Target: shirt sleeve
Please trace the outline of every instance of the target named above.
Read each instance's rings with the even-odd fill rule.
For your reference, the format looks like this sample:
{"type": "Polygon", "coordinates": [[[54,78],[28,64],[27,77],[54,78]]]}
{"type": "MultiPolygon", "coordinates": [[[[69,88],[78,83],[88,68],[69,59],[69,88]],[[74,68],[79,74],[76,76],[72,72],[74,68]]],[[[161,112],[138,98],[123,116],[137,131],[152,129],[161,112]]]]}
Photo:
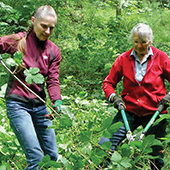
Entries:
{"type": "Polygon", "coordinates": [[[24,32],[19,32],[21,33],[13,34],[1,37],[0,40],[0,52],[1,54],[6,53],[14,54],[17,50],[18,42],[23,38],[25,34],[24,32]]]}
{"type": "Polygon", "coordinates": [[[59,49],[60,48],[56,48],[56,49],[53,55],[53,59],[52,59],[49,67],[48,76],[46,83],[47,83],[47,88],[49,96],[52,102],[55,102],[57,100],[61,100],[61,92],[59,84],[59,70],[61,58],[61,53],[59,49]]]}
{"type": "Polygon", "coordinates": [[[113,94],[115,94],[115,88],[117,84],[121,79],[123,75],[122,72],[123,72],[122,69],[122,64],[121,66],[122,61],[120,60],[122,60],[122,56],[119,56],[115,61],[110,71],[108,76],[104,79],[103,84],[103,90],[105,93],[107,100],[110,100],[110,96],[113,94]]]}
{"type": "MultiPolygon", "coordinates": [[[[162,57],[161,55],[161,62],[164,62],[163,67],[163,77],[168,80],[169,84],[170,82],[170,60],[167,54],[166,53],[163,53],[162,57]]],[[[170,95],[170,90],[169,93],[170,95]]]]}

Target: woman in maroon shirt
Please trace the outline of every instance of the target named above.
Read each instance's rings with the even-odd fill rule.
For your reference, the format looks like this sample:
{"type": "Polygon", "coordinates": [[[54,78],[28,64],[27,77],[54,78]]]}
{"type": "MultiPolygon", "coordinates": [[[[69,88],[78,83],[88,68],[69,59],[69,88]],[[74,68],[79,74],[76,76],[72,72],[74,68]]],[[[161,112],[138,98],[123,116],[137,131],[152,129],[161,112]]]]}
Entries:
{"type": "MultiPolygon", "coordinates": [[[[27,164],[26,170],[35,170],[38,168],[38,164],[42,159],[44,155],[49,155],[52,160],[57,161],[58,155],[56,140],[54,129],[47,128],[52,125],[52,121],[46,118],[49,113],[44,103],[41,101],[33,94],[21,85],[17,80],[12,77],[10,77],[6,94],[6,98],[7,114],[10,121],[10,124],[19,141],[22,148],[26,156],[28,165],[27,164]]],[[[59,83],[59,69],[61,58],[60,50],[55,44],[48,39],[52,33],[57,21],[57,16],[53,8],[49,5],[45,5],[38,8],[35,13],[31,18],[32,25],[28,31],[6,36],[0,38],[0,49],[1,53],[8,53],[13,54],[17,51],[21,51],[23,54],[23,61],[22,65],[28,69],[32,67],[36,67],[40,69],[40,73],[43,75],[46,80],[47,88],[51,100],[54,104],[54,107],[58,106],[60,109],[61,97],[59,83]]],[[[33,91],[43,99],[46,98],[44,89],[44,85],[40,84],[27,84],[25,80],[25,76],[22,69],[15,74],[21,80],[33,91]]]]}

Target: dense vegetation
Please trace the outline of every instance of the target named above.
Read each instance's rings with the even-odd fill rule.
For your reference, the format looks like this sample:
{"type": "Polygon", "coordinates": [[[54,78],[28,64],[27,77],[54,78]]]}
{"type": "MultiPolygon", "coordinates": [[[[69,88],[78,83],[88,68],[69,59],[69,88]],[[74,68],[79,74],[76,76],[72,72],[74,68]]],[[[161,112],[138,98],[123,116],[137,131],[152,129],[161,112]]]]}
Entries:
{"type": "MultiPolygon", "coordinates": [[[[100,169],[100,163],[107,157],[111,155],[109,143],[101,147],[98,146],[98,141],[102,135],[109,136],[121,126],[119,123],[115,126],[111,126],[112,117],[116,114],[117,110],[111,105],[106,102],[102,87],[102,81],[107,75],[116,57],[121,53],[131,48],[131,44],[128,41],[129,32],[136,23],[143,22],[149,24],[153,30],[154,34],[154,46],[164,51],[170,56],[170,43],[169,39],[170,35],[170,24],[169,20],[170,14],[170,10],[169,1],[149,0],[130,0],[82,0],[67,1],[61,0],[36,0],[36,4],[34,0],[15,0],[11,1],[7,0],[0,1],[0,36],[26,30],[30,23],[30,18],[35,9],[41,5],[48,4],[53,6],[57,12],[58,16],[58,25],[50,39],[57,44],[61,50],[63,61],[62,59],[60,70],[60,81],[63,100],[63,113],[60,118],[53,120],[55,130],[58,144],[59,156],[58,162],[51,162],[46,155],[40,164],[41,169],[64,169],[68,170],[79,169],[100,169]]],[[[149,154],[153,145],[163,145],[165,156],[164,160],[165,162],[164,170],[170,169],[170,148],[169,144],[170,140],[170,128],[168,125],[166,138],[161,141],[157,140],[152,136],[145,137],[142,141],[136,141],[129,143],[125,140],[117,149],[111,157],[113,162],[112,169],[122,170],[126,169],[131,170],[149,170],[152,158],[149,154]]],[[[15,136],[10,127],[6,114],[5,101],[3,97],[6,84],[8,80],[8,72],[0,65],[1,90],[0,93],[0,156],[0,170],[23,170],[26,166],[26,160],[15,136]]],[[[122,83],[120,82],[115,90],[119,96],[122,89],[122,83]]],[[[140,134],[142,128],[140,127],[134,132],[140,134]]],[[[170,122],[169,115],[162,115],[161,119],[167,117],[170,122]]],[[[3,56],[4,60],[10,56],[5,53],[3,56]]],[[[170,90],[168,84],[166,81],[167,90],[170,90]]]]}

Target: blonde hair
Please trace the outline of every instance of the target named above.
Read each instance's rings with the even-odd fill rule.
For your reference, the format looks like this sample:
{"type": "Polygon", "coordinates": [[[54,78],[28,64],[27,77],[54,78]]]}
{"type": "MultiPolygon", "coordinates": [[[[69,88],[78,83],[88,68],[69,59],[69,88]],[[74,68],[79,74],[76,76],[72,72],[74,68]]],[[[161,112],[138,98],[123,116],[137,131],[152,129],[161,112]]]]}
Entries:
{"type": "MultiPolygon", "coordinates": [[[[36,19],[42,19],[46,16],[53,16],[55,19],[57,23],[57,15],[54,9],[49,5],[43,5],[45,6],[41,6],[38,8],[37,9],[34,13],[33,15],[35,18],[36,19]]],[[[27,36],[31,33],[33,29],[33,25],[31,25],[26,31],[25,37],[24,37],[19,41],[17,50],[20,51],[24,54],[25,53],[26,41],[27,36]]]]}
{"type": "Polygon", "coordinates": [[[45,6],[41,6],[34,12],[33,17],[34,15],[35,19],[42,19],[46,16],[53,16],[57,22],[57,16],[55,10],[53,9],[54,8],[49,5],[43,5],[45,6]]]}

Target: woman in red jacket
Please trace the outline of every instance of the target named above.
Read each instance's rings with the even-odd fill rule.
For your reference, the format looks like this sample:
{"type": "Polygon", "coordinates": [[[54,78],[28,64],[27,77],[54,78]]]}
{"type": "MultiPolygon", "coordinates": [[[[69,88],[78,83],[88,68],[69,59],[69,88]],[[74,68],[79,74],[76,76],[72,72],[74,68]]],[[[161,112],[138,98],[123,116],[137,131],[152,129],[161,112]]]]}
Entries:
{"type": "MultiPolygon", "coordinates": [[[[27,164],[26,170],[34,170],[38,169],[38,164],[42,159],[44,155],[49,155],[52,161],[56,161],[58,157],[58,154],[55,134],[54,129],[48,127],[52,125],[52,121],[46,118],[49,113],[45,104],[41,101],[33,94],[25,88],[15,79],[11,76],[6,93],[6,98],[7,114],[10,121],[10,125],[15,133],[26,156],[28,165],[27,164]]],[[[0,49],[1,53],[8,53],[13,54],[17,51],[21,51],[23,54],[23,61],[22,65],[28,69],[32,67],[36,67],[40,69],[40,73],[43,75],[46,80],[47,88],[51,101],[54,103],[54,107],[58,106],[60,108],[61,101],[61,97],[59,83],[59,69],[61,58],[60,50],[54,43],[49,40],[49,37],[52,33],[57,21],[57,16],[53,8],[49,5],[45,5],[38,8],[35,13],[31,18],[32,25],[28,31],[6,36],[0,38],[0,49]]],[[[44,85],[40,84],[27,84],[25,80],[25,76],[22,69],[16,72],[17,77],[23,82],[33,91],[43,99],[45,100],[46,96],[45,97],[44,85]]]]}
{"type": "MultiPolygon", "coordinates": [[[[114,105],[120,112],[120,107],[124,108],[127,114],[128,121],[131,129],[133,132],[139,125],[145,126],[149,121],[157,109],[158,105],[163,104],[166,106],[170,99],[170,94],[166,94],[166,90],[164,82],[164,79],[167,79],[170,83],[170,61],[167,54],[152,46],[153,36],[151,28],[147,25],[142,23],[138,23],[132,30],[130,36],[130,40],[133,44],[133,48],[130,50],[125,52],[118,57],[114,63],[111,69],[109,75],[105,79],[103,83],[103,89],[105,93],[106,97],[109,102],[114,103],[114,105]],[[123,84],[124,88],[121,94],[121,98],[118,97],[115,92],[115,87],[123,76],[123,84]]],[[[98,144],[101,144],[110,141],[112,144],[111,149],[115,150],[118,145],[126,136],[126,130],[124,124],[118,132],[114,133],[111,139],[102,137],[98,144]]],[[[155,134],[156,138],[164,137],[167,123],[165,119],[157,125],[150,128],[147,134],[155,134]]],[[[154,146],[152,155],[156,156],[160,156],[160,158],[155,160],[155,164],[159,170],[162,168],[164,164],[162,159],[161,159],[163,155],[159,152],[162,148],[154,146]]],[[[124,122],[119,111],[113,120],[113,123],[120,121],[124,122]]]]}

